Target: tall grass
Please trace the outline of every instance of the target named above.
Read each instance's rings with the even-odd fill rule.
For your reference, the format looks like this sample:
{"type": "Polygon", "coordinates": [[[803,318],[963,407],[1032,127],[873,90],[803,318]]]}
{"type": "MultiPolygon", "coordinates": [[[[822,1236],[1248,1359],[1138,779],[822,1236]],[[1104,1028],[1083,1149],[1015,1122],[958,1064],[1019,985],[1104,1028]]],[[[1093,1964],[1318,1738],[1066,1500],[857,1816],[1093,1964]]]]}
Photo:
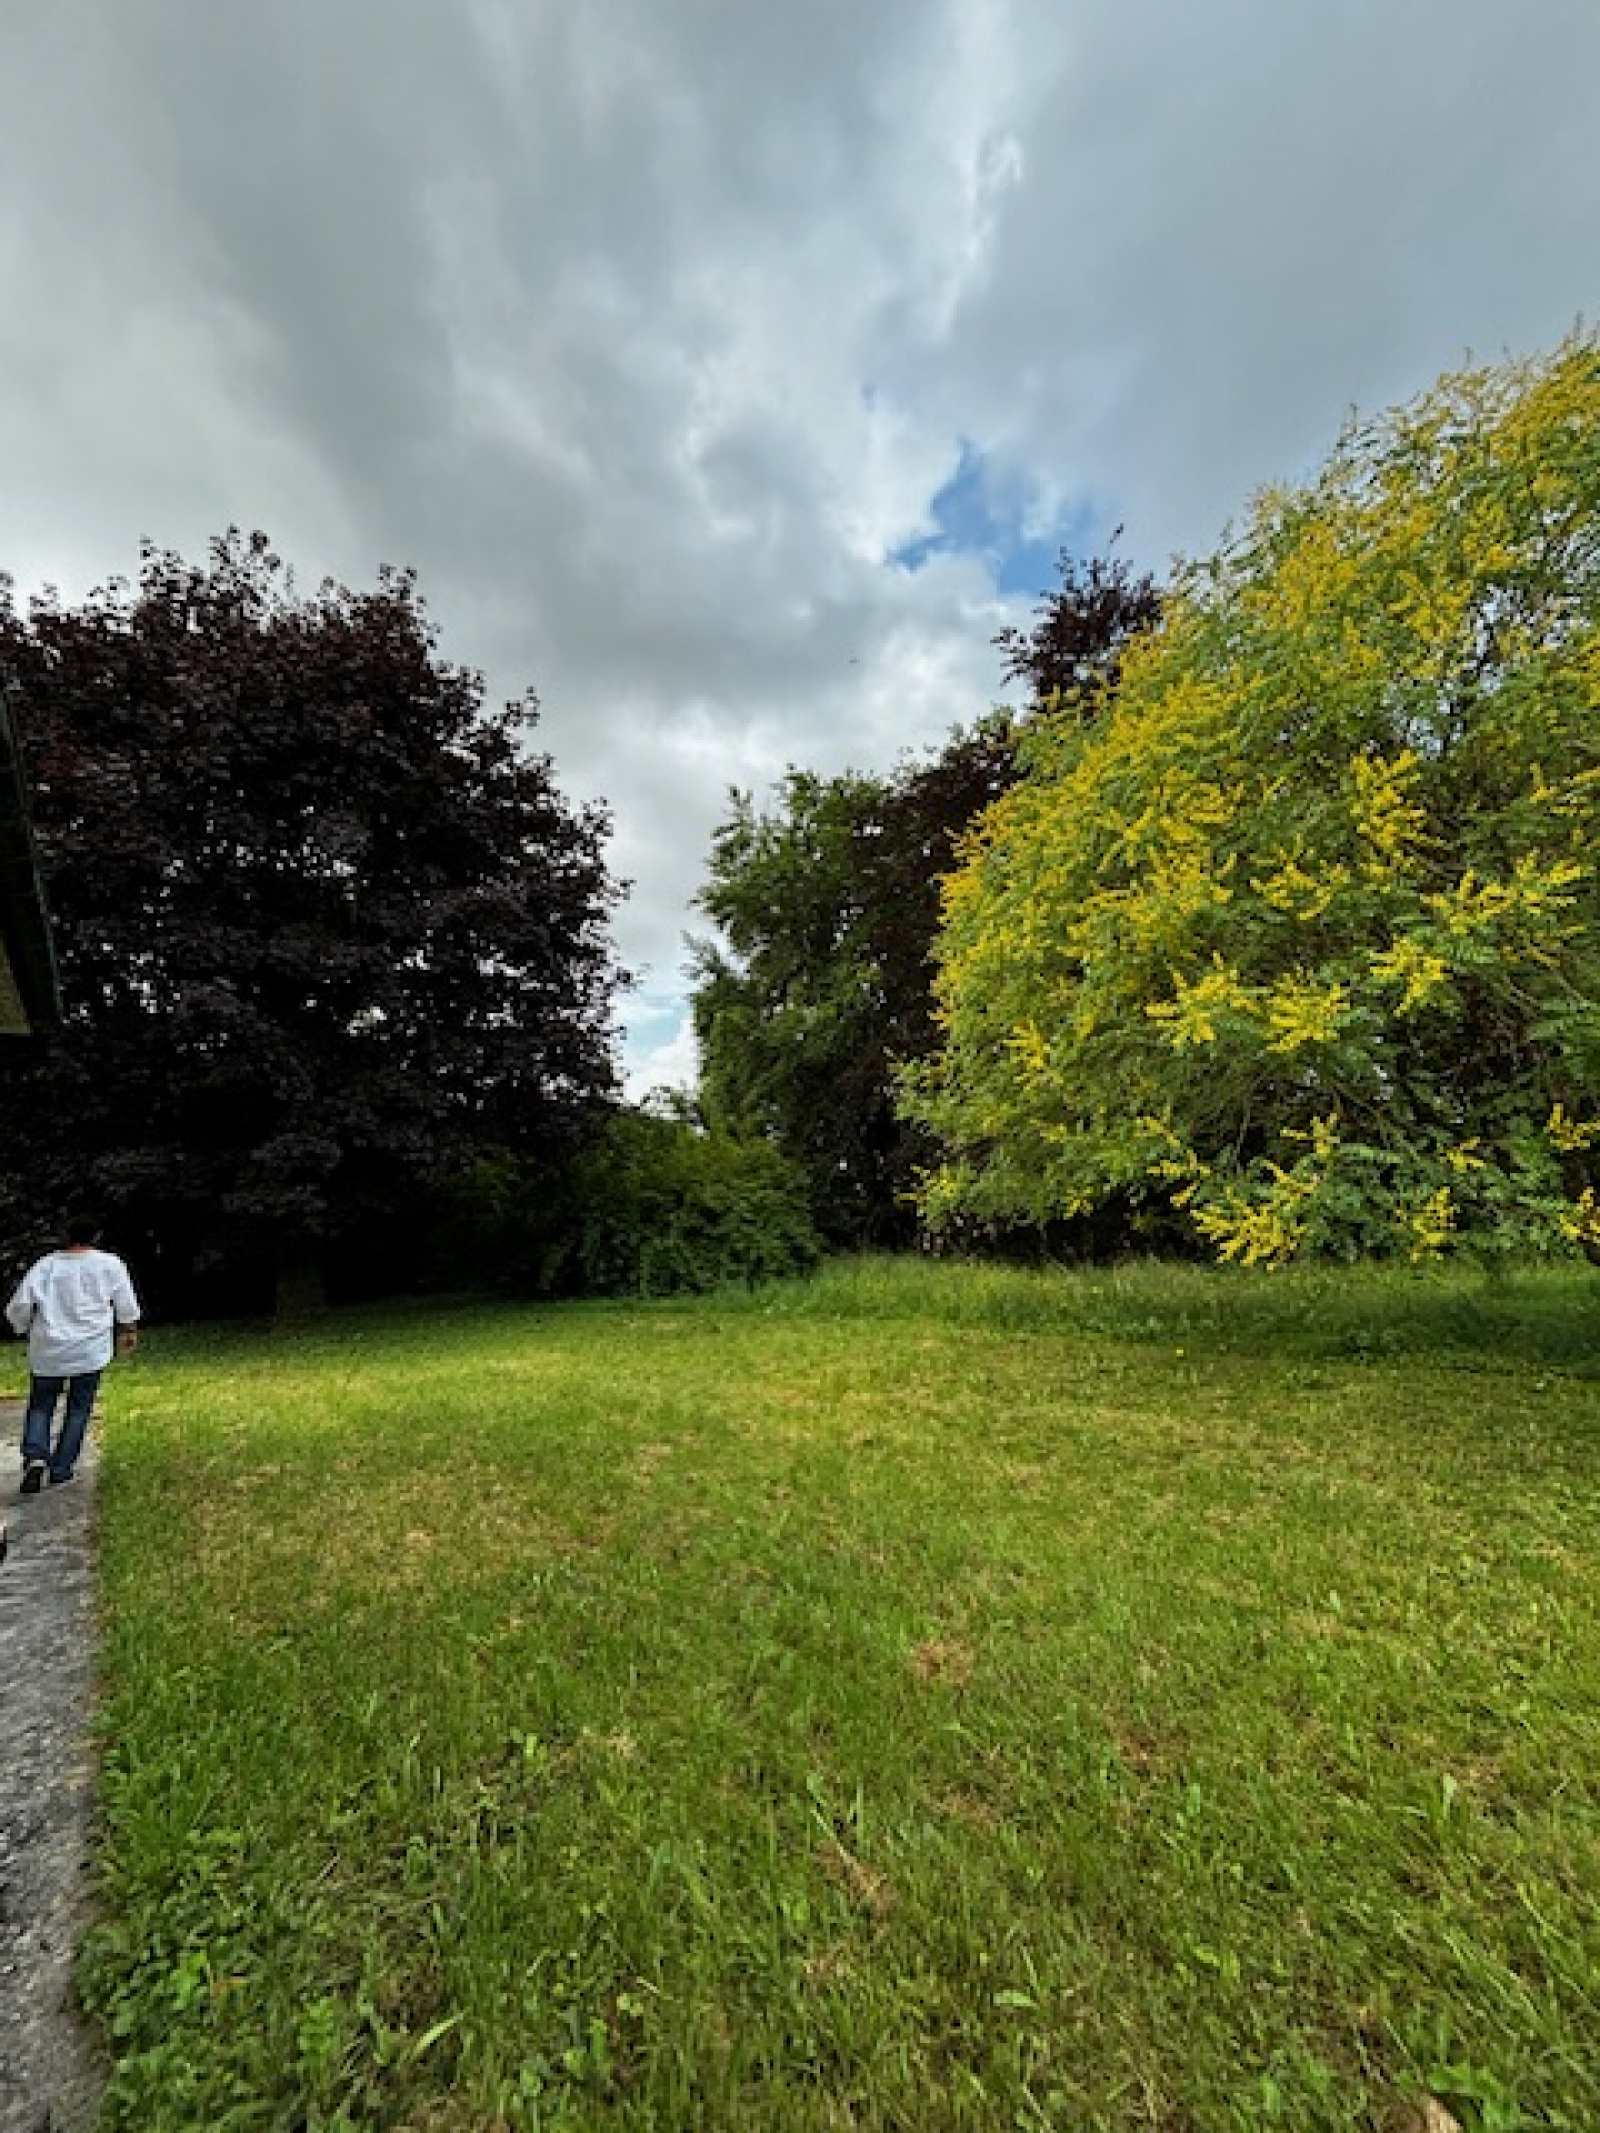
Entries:
{"type": "Polygon", "coordinates": [[[117,2055],[107,2123],[145,2128],[1420,2128],[1430,2098],[1482,2130],[1600,2125],[1600,1581],[1595,1552],[1598,1313],[1590,1278],[1235,1277],[1160,1268],[1064,1275],[864,1261],[795,1287],[665,1305],[353,1314],[291,1339],[247,1332],[168,1335],[114,1385],[103,1493],[106,1653],[103,1908],[83,1977],[117,2055]]]}
{"type": "Polygon", "coordinates": [[[1473,1358],[1522,1360],[1600,1369],[1600,1278],[1568,1267],[1549,1266],[1481,1273],[1435,1266],[1362,1265],[1347,1268],[1307,1265],[1254,1273],[1203,1265],[1135,1261],[1104,1269],[1025,1269],[990,1263],[955,1265],[935,1258],[862,1258],[831,1261],[812,1282],[749,1294],[753,1308],[827,1317],[928,1318],[952,1323],[1100,1335],[1134,1344],[1184,1342],[1276,1358],[1372,1359],[1387,1355],[1432,1356],[1470,1367],[1473,1358]]]}

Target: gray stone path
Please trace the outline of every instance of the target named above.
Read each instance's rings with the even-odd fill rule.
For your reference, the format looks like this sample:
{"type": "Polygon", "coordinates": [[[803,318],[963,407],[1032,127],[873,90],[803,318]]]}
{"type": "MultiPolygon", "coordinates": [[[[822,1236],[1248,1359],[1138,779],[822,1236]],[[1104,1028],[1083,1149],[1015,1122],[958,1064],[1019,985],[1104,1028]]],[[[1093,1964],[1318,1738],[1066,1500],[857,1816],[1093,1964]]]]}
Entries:
{"type": "Polygon", "coordinates": [[[9,1553],[0,1567],[0,2133],[84,2133],[94,2122],[101,2080],[93,2042],[71,2006],[72,1963],[87,1909],[87,1851],[94,1771],[88,1729],[94,1658],[92,1519],[96,1458],[93,1439],[71,1485],[18,1500],[20,1403],[0,1399],[0,1521],[8,1530],[9,1553]]]}

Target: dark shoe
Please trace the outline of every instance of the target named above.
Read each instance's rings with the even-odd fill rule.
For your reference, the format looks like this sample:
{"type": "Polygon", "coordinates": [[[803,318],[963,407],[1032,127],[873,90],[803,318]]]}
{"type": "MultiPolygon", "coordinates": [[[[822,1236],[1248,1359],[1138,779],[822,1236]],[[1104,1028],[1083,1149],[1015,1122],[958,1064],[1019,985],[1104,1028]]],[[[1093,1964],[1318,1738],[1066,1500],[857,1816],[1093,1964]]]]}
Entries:
{"type": "Polygon", "coordinates": [[[74,1477],[73,1470],[59,1474],[52,1471],[49,1475],[49,1482],[52,1487],[63,1485],[72,1481],[74,1477]]]}
{"type": "Polygon", "coordinates": [[[26,1463],[20,1489],[21,1496],[32,1496],[39,1492],[47,1471],[46,1462],[36,1459],[31,1459],[26,1463]]]}

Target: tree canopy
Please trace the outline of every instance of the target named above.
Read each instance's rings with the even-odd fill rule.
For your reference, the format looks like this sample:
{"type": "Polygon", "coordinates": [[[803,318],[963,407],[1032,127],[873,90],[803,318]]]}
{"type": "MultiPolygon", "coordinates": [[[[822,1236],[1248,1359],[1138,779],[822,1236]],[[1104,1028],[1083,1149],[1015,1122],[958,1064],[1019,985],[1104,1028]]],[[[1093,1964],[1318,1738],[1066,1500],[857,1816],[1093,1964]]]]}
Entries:
{"type": "MultiPolygon", "coordinates": [[[[942,748],[878,774],[790,772],[765,811],[739,792],[714,840],[701,907],[719,927],[720,940],[699,943],[694,1013],[702,1060],[702,1100],[709,1120],[729,1130],[767,1138],[803,1167],[817,1225],[836,1243],[886,1245],[909,1242],[915,1231],[914,1188],[936,1147],[921,1125],[896,1111],[896,1074],[937,1043],[931,988],[942,879],[956,863],[960,840],[1017,776],[1018,716],[1003,709],[951,733],[942,748]]],[[[1058,587],[1041,595],[1032,630],[1000,633],[1008,678],[1027,681],[1031,702],[1022,720],[1046,707],[1087,724],[1102,715],[1125,647],[1160,611],[1154,583],[1114,558],[1080,563],[1063,550],[1058,587]]]]}
{"type": "Polygon", "coordinates": [[[906,1111],[945,1147],[921,1195],[929,1222],[1054,1222],[1122,1197],[1167,1210],[1222,1256],[1252,1263],[1312,1252],[1591,1249],[1600,1241],[1600,888],[1600,349],[1580,335],[1544,359],[1448,376],[1411,406],[1350,426],[1317,480],[1267,496],[1213,558],[1183,570],[1156,632],[1129,650],[1108,715],[1088,730],[1071,714],[1035,720],[1024,746],[1024,777],[991,809],[946,891],[937,985],[942,1050],[907,1076],[906,1111]]]}
{"type": "Polygon", "coordinates": [[[873,782],[853,775],[830,779],[791,770],[771,811],[761,812],[749,793],[730,794],[730,815],[715,833],[707,882],[697,901],[720,929],[720,939],[696,942],[693,1014],[701,1061],[700,1106],[711,1129],[771,1142],[801,1168],[814,1217],[832,1243],[885,1242],[874,1233],[885,1210],[882,1173],[885,1139],[897,1135],[875,1036],[876,1010],[853,860],[855,820],[873,803],[873,782]]]}
{"type": "Polygon", "coordinates": [[[1027,683],[1031,711],[1070,712],[1086,725],[1099,717],[1109,692],[1115,688],[1125,647],[1159,620],[1163,596],[1154,578],[1113,553],[1081,560],[1064,548],[1058,558],[1059,585],[1039,597],[1031,628],[1006,627],[993,640],[1004,656],[1004,678],[1027,683]]]}
{"type": "Polygon", "coordinates": [[[932,1045],[930,949],[938,920],[938,881],[953,862],[957,838],[1013,776],[1014,740],[1008,720],[998,717],[952,737],[936,758],[903,764],[885,777],[790,772],[766,812],[747,794],[733,793],[729,818],[717,832],[700,904],[720,929],[721,940],[698,943],[694,1014],[702,1061],[701,1104],[711,1125],[769,1141],[802,1168],[817,1226],[835,1243],[887,1245],[907,1242],[915,1229],[910,1199],[917,1169],[932,1152],[922,1134],[895,1115],[895,1068],[932,1045]]]}
{"type": "Polygon", "coordinates": [[[76,606],[46,594],[25,615],[0,596],[0,663],[13,671],[42,869],[56,930],[67,1019],[61,1039],[0,1056],[11,1134],[2,1158],[6,1233],[13,1246],[71,1199],[97,1198],[178,1283],[193,1258],[290,1254],[395,1215],[418,1185],[487,1142],[524,1150],[558,1145],[613,1081],[608,1020],[616,972],[606,926],[615,893],[602,863],[603,814],[566,803],[547,760],[527,748],[537,711],[532,696],[490,712],[479,676],[441,661],[413,577],[385,571],[372,591],[327,584],[303,596],[263,537],[227,536],[201,565],[150,549],[134,585],[115,581],[76,606]]]}

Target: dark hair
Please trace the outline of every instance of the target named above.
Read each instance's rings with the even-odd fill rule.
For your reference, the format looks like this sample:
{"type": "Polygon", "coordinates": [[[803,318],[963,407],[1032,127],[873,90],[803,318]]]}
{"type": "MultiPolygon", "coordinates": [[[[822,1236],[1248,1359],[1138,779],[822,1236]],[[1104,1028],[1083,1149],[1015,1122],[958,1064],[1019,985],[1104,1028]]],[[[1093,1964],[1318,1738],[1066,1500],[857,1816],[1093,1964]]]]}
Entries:
{"type": "Polygon", "coordinates": [[[98,1242],[103,1226],[99,1217],[92,1213],[80,1210],[69,1216],[64,1226],[67,1243],[71,1245],[93,1245],[98,1242]]]}

